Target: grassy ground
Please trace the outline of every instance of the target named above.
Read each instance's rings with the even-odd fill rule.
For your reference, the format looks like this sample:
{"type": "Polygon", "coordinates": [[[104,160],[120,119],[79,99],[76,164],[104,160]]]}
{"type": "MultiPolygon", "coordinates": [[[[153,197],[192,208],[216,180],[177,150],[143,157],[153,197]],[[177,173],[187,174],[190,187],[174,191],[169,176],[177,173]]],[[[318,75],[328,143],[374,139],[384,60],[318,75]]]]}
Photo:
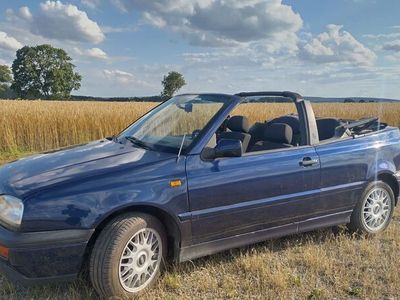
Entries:
{"type": "MultiPolygon", "coordinates": [[[[148,299],[320,299],[400,299],[400,273],[398,269],[400,262],[400,214],[396,211],[393,222],[387,231],[373,238],[352,236],[342,228],[334,228],[273,240],[243,248],[233,250],[182,264],[168,264],[159,284],[141,298],[148,299]]],[[[36,286],[28,288],[13,285],[0,275],[0,299],[97,299],[96,295],[86,280],[80,279],[73,283],[61,285],[36,286]]],[[[0,157],[3,162],[15,158],[21,154],[9,155],[0,157]]]]}

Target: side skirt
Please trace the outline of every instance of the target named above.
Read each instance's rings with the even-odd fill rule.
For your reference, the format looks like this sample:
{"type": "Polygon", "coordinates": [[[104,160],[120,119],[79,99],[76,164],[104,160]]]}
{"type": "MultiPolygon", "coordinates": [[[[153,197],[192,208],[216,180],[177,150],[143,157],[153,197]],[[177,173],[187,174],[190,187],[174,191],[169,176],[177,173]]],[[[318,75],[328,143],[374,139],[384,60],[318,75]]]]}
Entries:
{"type": "Polygon", "coordinates": [[[195,259],[201,257],[217,253],[226,250],[260,242],[270,239],[281,237],[296,233],[311,231],[316,229],[329,227],[337,225],[349,223],[352,210],[341,212],[314,218],[303,221],[257,231],[221,239],[181,248],[179,252],[178,262],[181,262],[195,259]]]}

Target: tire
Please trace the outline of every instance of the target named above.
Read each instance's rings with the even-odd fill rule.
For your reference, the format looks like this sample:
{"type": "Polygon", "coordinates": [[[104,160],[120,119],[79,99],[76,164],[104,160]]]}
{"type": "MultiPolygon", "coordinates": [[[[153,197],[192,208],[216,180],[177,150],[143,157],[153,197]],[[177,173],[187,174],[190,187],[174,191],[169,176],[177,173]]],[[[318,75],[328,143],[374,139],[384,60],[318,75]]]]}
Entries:
{"type": "Polygon", "coordinates": [[[356,205],[351,216],[351,219],[348,227],[350,231],[363,234],[372,235],[382,232],[388,227],[391,221],[395,207],[395,196],[390,186],[382,181],[376,181],[369,184],[365,190],[361,198],[356,205]]]}
{"type": "Polygon", "coordinates": [[[165,231],[161,223],[154,217],[146,214],[138,213],[130,213],[119,216],[114,219],[102,230],[94,245],[90,258],[90,262],[89,271],[92,284],[101,298],[108,299],[113,297],[130,298],[139,295],[157,281],[166,256],[167,243],[165,231]]]}

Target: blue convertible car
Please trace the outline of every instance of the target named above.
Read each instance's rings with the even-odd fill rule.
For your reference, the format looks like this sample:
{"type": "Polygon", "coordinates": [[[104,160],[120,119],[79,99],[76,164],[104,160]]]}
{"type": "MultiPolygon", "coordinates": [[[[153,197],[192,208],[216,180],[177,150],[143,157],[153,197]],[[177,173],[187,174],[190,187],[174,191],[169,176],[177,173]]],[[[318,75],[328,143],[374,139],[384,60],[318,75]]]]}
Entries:
{"type": "Polygon", "coordinates": [[[367,234],[377,234],[389,225],[399,196],[400,168],[400,131],[373,118],[354,121],[331,118],[316,118],[310,103],[297,94],[289,92],[260,92],[233,95],[215,94],[180,95],[162,103],[116,136],[87,144],[36,155],[4,165],[0,170],[0,271],[16,281],[27,282],[73,279],[86,265],[94,287],[101,297],[133,296],[155,283],[166,258],[185,261],[227,249],[286,235],[346,223],[351,230],[367,234]],[[282,107],[293,106],[293,111],[268,120],[251,120],[242,113],[252,109],[251,102],[268,104],[283,99],[282,107]]]}

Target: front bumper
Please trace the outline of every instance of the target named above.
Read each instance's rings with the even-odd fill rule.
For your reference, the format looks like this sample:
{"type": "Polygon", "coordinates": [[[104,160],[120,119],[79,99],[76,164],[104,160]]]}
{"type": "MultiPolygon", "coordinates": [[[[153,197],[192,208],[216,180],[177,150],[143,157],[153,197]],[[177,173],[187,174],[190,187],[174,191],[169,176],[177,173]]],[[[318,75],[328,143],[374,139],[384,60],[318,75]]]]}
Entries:
{"type": "Polygon", "coordinates": [[[50,281],[57,281],[70,280],[74,279],[79,272],[81,268],[87,244],[94,231],[95,230],[64,230],[43,232],[21,233],[10,231],[0,226],[0,245],[9,248],[9,253],[8,258],[0,257],[0,274],[5,274],[8,279],[26,284],[33,283],[47,283],[50,281]]]}

